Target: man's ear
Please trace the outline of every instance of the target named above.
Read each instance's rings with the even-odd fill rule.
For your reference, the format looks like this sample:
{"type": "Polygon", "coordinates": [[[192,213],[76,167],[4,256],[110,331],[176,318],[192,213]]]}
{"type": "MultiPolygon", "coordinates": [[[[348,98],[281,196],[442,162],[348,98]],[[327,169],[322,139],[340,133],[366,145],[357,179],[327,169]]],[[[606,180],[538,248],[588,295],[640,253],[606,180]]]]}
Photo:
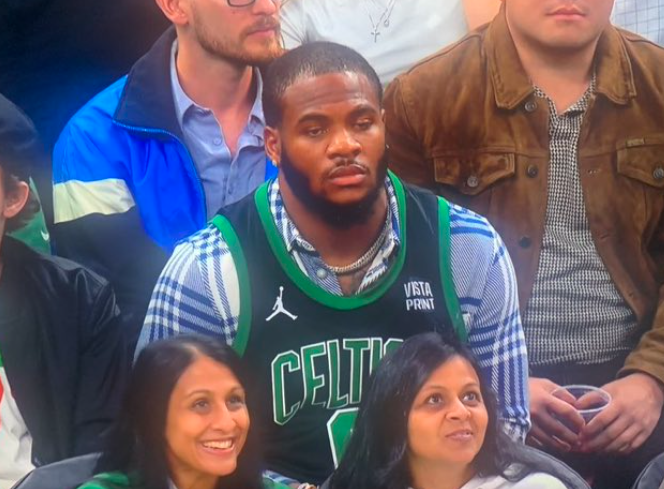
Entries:
{"type": "Polygon", "coordinates": [[[281,137],[278,129],[266,125],[264,132],[265,149],[268,156],[275,166],[279,167],[281,163],[282,146],[281,145],[281,137]]]}
{"type": "Polygon", "coordinates": [[[188,0],[155,0],[158,6],[169,20],[177,26],[181,26],[186,25],[189,21],[189,9],[188,0]]]}
{"type": "Polygon", "coordinates": [[[11,219],[20,213],[27,203],[30,192],[30,187],[26,182],[20,181],[11,191],[5,194],[5,200],[3,208],[3,217],[6,219],[11,219]]]}

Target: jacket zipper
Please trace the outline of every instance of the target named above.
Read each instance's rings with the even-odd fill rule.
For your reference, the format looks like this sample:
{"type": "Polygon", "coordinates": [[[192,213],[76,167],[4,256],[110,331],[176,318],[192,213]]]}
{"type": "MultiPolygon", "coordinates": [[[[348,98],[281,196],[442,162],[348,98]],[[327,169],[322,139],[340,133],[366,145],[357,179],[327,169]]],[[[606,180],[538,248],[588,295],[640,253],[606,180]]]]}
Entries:
{"type": "Polygon", "coordinates": [[[165,130],[141,128],[141,127],[132,126],[115,121],[112,122],[117,125],[131,131],[142,133],[160,134],[168,136],[177,142],[185,151],[189,165],[189,169],[195,178],[194,179],[198,185],[198,190],[203,203],[203,210],[206,217],[206,223],[207,221],[207,202],[203,186],[190,153],[185,144],[175,135],[165,130]]]}

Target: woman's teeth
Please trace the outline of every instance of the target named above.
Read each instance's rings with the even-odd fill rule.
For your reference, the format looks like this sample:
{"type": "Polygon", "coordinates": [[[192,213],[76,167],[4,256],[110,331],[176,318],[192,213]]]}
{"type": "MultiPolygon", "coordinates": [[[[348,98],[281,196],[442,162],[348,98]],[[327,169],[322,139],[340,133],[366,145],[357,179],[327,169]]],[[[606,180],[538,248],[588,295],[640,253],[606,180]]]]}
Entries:
{"type": "Polygon", "coordinates": [[[211,441],[203,443],[203,446],[207,448],[216,449],[228,449],[232,447],[233,445],[233,441],[234,440],[230,439],[229,440],[217,441],[211,441]]]}

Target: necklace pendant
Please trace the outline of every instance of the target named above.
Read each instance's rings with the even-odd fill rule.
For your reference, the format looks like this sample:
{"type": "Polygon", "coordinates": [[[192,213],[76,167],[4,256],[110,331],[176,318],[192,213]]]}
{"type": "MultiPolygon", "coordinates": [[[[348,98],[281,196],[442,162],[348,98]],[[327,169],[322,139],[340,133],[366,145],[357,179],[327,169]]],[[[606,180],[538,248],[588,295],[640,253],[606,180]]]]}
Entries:
{"type": "Polygon", "coordinates": [[[390,23],[389,17],[388,20],[387,18],[384,22],[384,25],[386,28],[389,27],[390,23]]]}
{"type": "Polygon", "coordinates": [[[379,35],[380,35],[380,32],[378,30],[374,30],[372,33],[372,34],[374,38],[374,43],[376,43],[379,35]]]}

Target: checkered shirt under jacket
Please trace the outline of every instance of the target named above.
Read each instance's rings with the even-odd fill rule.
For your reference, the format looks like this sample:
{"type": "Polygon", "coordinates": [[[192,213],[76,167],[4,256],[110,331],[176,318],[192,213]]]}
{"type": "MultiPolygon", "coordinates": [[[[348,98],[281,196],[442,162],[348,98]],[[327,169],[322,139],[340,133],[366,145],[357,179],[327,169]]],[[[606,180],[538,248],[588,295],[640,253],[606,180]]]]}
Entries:
{"type": "Polygon", "coordinates": [[[578,148],[584,117],[594,95],[594,81],[581,99],[562,114],[557,113],[555,104],[537,87],[535,94],[550,106],[550,158],[546,218],[538,271],[530,300],[525,309],[523,316],[530,365],[555,365],[564,363],[595,364],[611,360],[634,348],[638,324],[634,314],[616,288],[594,244],[587,217],[578,166],[578,148]]]}

